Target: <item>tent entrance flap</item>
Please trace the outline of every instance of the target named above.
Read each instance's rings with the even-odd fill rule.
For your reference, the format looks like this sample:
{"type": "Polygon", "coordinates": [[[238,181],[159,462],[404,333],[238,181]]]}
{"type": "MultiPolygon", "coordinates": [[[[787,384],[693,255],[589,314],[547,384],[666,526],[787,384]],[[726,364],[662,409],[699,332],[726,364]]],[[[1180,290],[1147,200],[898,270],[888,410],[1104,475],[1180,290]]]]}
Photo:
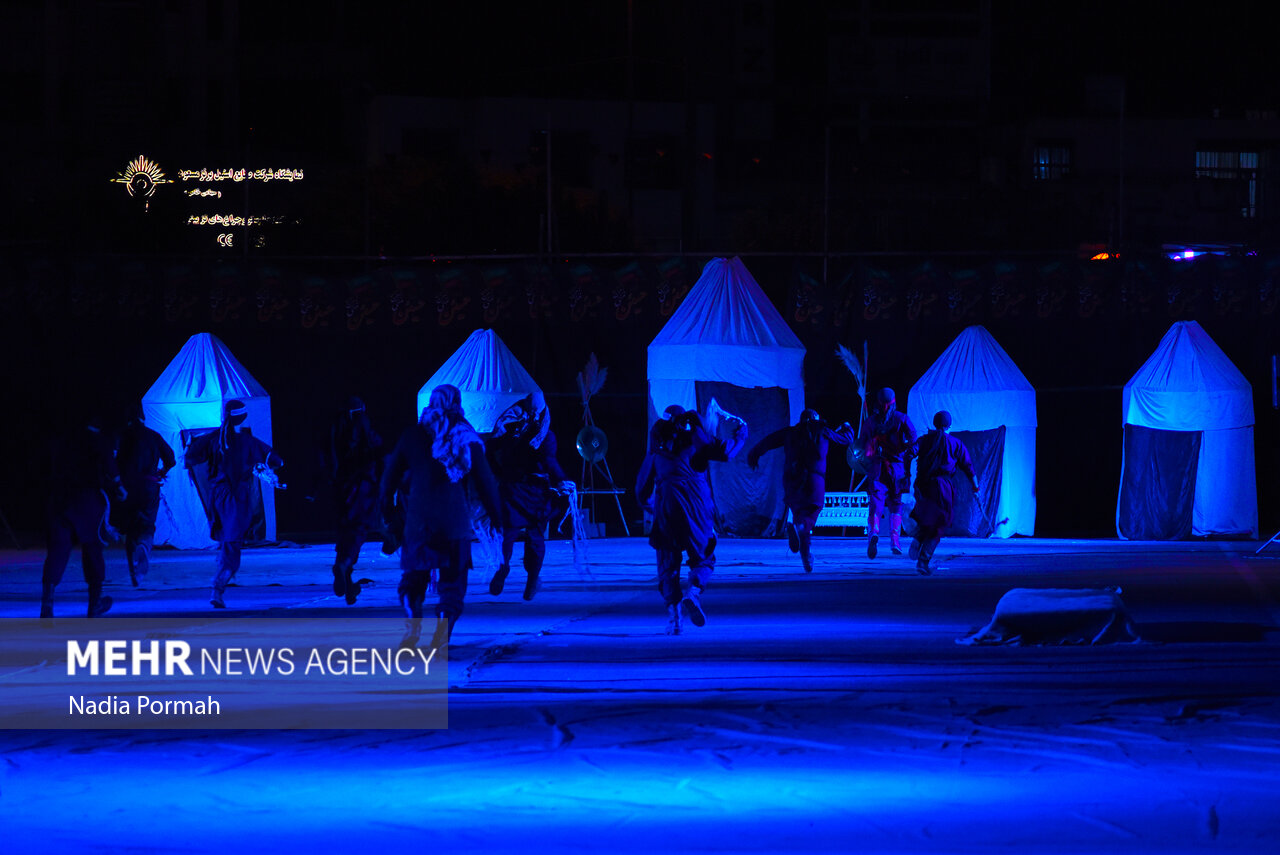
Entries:
{"type": "Polygon", "coordinates": [[[1122,473],[1117,512],[1117,530],[1122,538],[1133,540],[1163,540],[1184,538],[1191,535],[1201,432],[1162,430],[1126,424],[1124,428],[1122,473]]]}
{"type": "Polygon", "coordinates": [[[995,429],[979,431],[955,431],[952,435],[963,443],[969,451],[974,468],[979,490],[975,496],[962,472],[952,477],[955,488],[955,511],[952,525],[944,534],[949,537],[990,537],[998,521],[993,517],[1000,506],[1006,428],[1002,426],[995,429]]]}
{"type": "MultiPolygon", "coordinates": [[[[783,454],[775,453],[762,456],[758,470],[752,471],[745,461],[745,451],[729,463],[715,463],[710,466],[710,478],[717,511],[718,528],[723,534],[744,537],[771,536],[780,532],[786,515],[782,487],[783,454]]],[[[697,409],[704,414],[712,397],[723,409],[743,419],[749,428],[747,447],[774,431],[790,425],[790,404],[787,390],[780,387],[762,387],[748,388],[718,381],[695,381],[697,409]]]]}

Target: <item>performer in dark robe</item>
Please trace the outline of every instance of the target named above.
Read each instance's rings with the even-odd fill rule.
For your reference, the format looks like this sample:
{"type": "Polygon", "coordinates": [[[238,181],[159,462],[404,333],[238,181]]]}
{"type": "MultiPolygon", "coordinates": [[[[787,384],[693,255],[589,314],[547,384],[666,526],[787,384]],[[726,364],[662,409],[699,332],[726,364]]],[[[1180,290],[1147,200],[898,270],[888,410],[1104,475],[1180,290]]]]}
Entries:
{"type": "Polygon", "coordinates": [[[100,421],[93,416],[83,426],[69,431],[55,439],[51,449],[50,490],[47,508],[47,550],[42,576],[41,618],[52,618],[54,593],[64,574],[73,546],[73,538],[79,541],[83,575],[88,587],[87,617],[99,617],[111,608],[112,598],[102,595],[105,573],[102,531],[109,510],[109,499],[118,502],[125,500],[127,496],[113,458],[111,443],[103,434],[100,421]]]}
{"type": "Polygon", "coordinates": [[[917,434],[908,417],[896,409],[895,394],[891,388],[883,388],[862,427],[858,442],[866,473],[869,508],[867,556],[873,559],[877,556],[880,525],[886,510],[889,514],[891,545],[894,555],[900,554],[901,510],[901,494],[906,491],[909,478],[908,474],[917,434]]]}
{"type": "Polygon", "coordinates": [[[333,570],[333,588],[335,595],[344,597],[348,604],[355,604],[362,587],[351,575],[370,529],[378,527],[380,479],[384,454],[383,441],[370,422],[364,402],[359,397],[351,397],[332,428],[330,436],[330,464],[334,487],[338,524],[333,570]]]}
{"type": "Polygon", "coordinates": [[[759,442],[748,452],[747,461],[752,470],[757,468],[760,456],[774,449],[783,448],[785,459],[783,477],[784,501],[792,516],[786,527],[789,546],[792,552],[799,552],[805,572],[812,572],[813,567],[810,546],[812,531],[824,503],[828,447],[833,443],[843,447],[856,440],[852,428],[847,422],[834,431],[825,425],[816,411],[805,409],[796,425],[774,431],[759,442]]]}
{"type": "Polygon", "coordinates": [[[682,406],[674,404],[666,407],[659,418],[651,427],[649,437],[649,445],[647,451],[651,451],[660,443],[664,431],[669,429],[673,420],[686,411],[682,406]]]}
{"type": "Polygon", "coordinates": [[[149,557],[153,544],[160,501],[161,485],[176,462],[174,452],[160,434],[145,425],[140,403],[134,409],[128,422],[117,438],[116,463],[129,498],[113,507],[114,526],[124,535],[124,546],[131,583],[136,587],[149,571],[149,557]]]}
{"type": "Polygon", "coordinates": [[[254,522],[254,483],[260,467],[271,470],[273,482],[284,462],[265,442],[253,436],[245,424],[247,409],[243,402],[233,399],[224,403],[224,419],[219,429],[196,437],[189,445],[184,458],[185,467],[192,470],[202,466],[208,494],[201,494],[210,523],[210,537],[218,543],[210,604],[216,608],[225,608],[224,591],[240,567],[243,544],[254,522]]]}
{"type": "Polygon", "coordinates": [[[952,524],[954,516],[955,488],[952,476],[958,471],[964,473],[972,490],[976,495],[978,488],[970,454],[963,443],[948,434],[953,419],[947,411],[939,411],[934,418],[934,429],[919,441],[915,489],[916,503],[910,515],[917,524],[917,530],[909,554],[917,559],[917,571],[925,576],[931,573],[930,562],[941,538],[941,531],[952,524]]]}
{"type": "Polygon", "coordinates": [[[554,433],[550,432],[550,416],[541,392],[523,399],[499,417],[495,435],[486,442],[488,460],[498,483],[501,502],[502,561],[489,584],[490,595],[497,596],[502,593],[516,542],[524,540],[523,565],[527,575],[523,600],[532,600],[540,588],[540,574],[546,551],[544,530],[552,516],[557,487],[563,492],[563,485],[569,480],[556,459],[557,445],[554,433]]]}
{"type": "Polygon", "coordinates": [[[715,567],[716,535],[714,525],[715,508],[707,469],[711,461],[728,461],[742,449],[747,437],[747,426],[740,418],[728,417],[733,436],[727,440],[716,438],[704,430],[697,412],[687,411],[677,416],[657,432],[658,443],[645,458],[637,478],[636,492],[642,506],[648,505],[651,495],[653,520],[649,541],[657,553],[659,590],[668,609],[668,634],[679,634],[682,630],[682,612],[698,627],[707,621],[701,598],[715,567]],[[682,556],[688,554],[689,586],[682,592],[680,570],[682,556]]]}
{"type": "Polygon", "coordinates": [[[471,558],[471,544],[475,536],[473,494],[494,526],[500,524],[501,510],[497,484],[487,462],[483,442],[464,417],[459,389],[448,384],[435,387],[417,425],[407,428],[390,455],[382,478],[380,494],[384,516],[394,516],[398,498],[403,509],[403,536],[400,561],[402,576],[398,591],[406,616],[406,633],[400,645],[411,648],[419,643],[426,594],[432,592],[439,594],[435,612],[437,622],[431,645],[434,650],[446,644],[463,609],[471,558]]]}

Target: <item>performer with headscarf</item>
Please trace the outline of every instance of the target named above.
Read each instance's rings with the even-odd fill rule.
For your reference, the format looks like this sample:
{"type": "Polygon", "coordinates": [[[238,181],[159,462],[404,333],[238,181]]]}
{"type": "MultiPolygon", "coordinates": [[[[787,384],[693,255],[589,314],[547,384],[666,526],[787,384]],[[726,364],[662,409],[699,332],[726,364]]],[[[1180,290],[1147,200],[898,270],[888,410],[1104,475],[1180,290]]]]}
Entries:
{"type": "Polygon", "coordinates": [[[829,445],[833,443],[843,447],[856,440],[852,428],[847,422],[834,431],[827,427],[815,410],[807,409],[801,413],[799,421],[793,426],[781,428],[765,437],[748,452],[747,461],[751,469],[757,469],[760,456],[774,449],[783,448],[785,457],[783,477],[784,501],[793,518],[786,526],[789,546],[792,552],[799,552],[805,572],[812,572],[813,567],[810,546],[812,531],[824,504],[826,464],[829,445]]]}
{"type": "Polygon", "coordinates": [[[97,617],[110,610],[112,599],[101,594],[105,578],[102,530],[109,508],[109,500],[124,501],[127,496],[113,458],[111,444],[103,434],[99,419],[93,415],[83,425],[56,438],[51,448],[50,491],[47,509],[47,550],[42,576],[41,618],[52,618],[54,590],[63,577],[73,546],[73,538],[79,541],[83,575],[88,587],[87,617],[97,617]]]}
{"type": "Polygon", "coordinates": [[[742,449],[747,437],[747,426],[740,418],[730,416],[725,420],[731,426],[732,436],[727,440],[714,437],[705,430],[697,413],[687,410],[668,421],[660,421],[656,435],[657,443],[645,458],[637,478],[636,493],[642,506],[647,506],[652,495],[653,521],[649,541],[657,554],[659,590],[668,609],[668,635],[682,632],[682,612],[695,626],[704,626],[706,619],[701,597],[714,570],[717,538],[714,527],[715,510],[708,473],[709,462],[728,461],[742,449]],[[683,554],[688,555],[689,581],[687,591],[681,591],[680,567],[683,554]]]}
{"type": "Polygon", "coordinates": [[[283,463],[279,455],[263,441],[253,436],[245,423],[248,411],[244,402],[235,399],[225,402],[223,421],[219,429],[196,437],[185,452],[184,466],[191,471],[203,466],[203,482],[208,490],[200,493],[210,522],[210,537],[218,543],[210,604],[216,608],[225,608],[224,594],[227,586],[240,567],[243,543],[253,524],[256,505],[254,499],[255,477],[269,469],[274,482],[283,463]]]}
{"type": "Polygon", "coordinates": [[[161,484],[176,463],[174,452],[160,434],[146,426],[141,403],[133,407],[130,419],[117,437],[116,463],[128,496],[126,500],[113,507],[115,526],[124,536],[124,546],[131,583],[136,587],[147,575],[160,501],[161,484]]]}
{"type": "Polygon", "coordinates": [[[338,520],[338,532],[335,545],[335,562],[333,566],[333,588],[335,595],[344,597],[348,604],[355,604],[361,590],[360,584],[352,579],[352,573],[369,530],[377,526],[379,487],[384,453],[382,439],[372,426],[363,401],[354,395],[347,402],[330,432],[330,461],[338,520]]]}
{"type": "Polygon", "coordinates": [[[894,391],[888,387],[881,389],[858,438],[858,445],[867,472],[869,508],[867,556],[873,559],[877,556],[880,524],[886,509],[889,513],[890,533],[892,550],[895,555],[900,554],[901,510],[901,494],[907,490],[908,474],[917,434],[906,414],[897,411],[894,391]]]}
{"type": "Polygon", "coordinates": [[[941,538],[941,531],[952,524],[954,516],[955,488],[952,478],[957,471],[964,473],[972,490],[976,495],[978,488],[970,454],[964,444],[949,434],[952,418],[948,411],[940,411],[934,415],[934,428],[919,441],[915,489],[916,503],[910,515],[918,527],[910,549],[910,555],[917,559],[917,571],[923,575],[931,574],[930,562],[941,538]]]}
{"type": "Polygon", "coordinates": [[[406,615],[406,634],[401,643],[405,648],[418,645],[425,598],[430,591],[439,594],[435,612],[438,621],[431,645],[434,650],[446,644],[463,609],[471,558],[474,510],[470,496],[474,496],[495,526],[502,517],[497,485],[486,459],[483,442],[464,416],[459,389],[445,384],[433,389],[418,424],[406,430],[390,455],[381,482],[381,505],[386,518],[395,513],[397,495],[403,506],[404,528],[400,562],[402,577],[398,590],[406,615]]]}
{"type": "Polygon", "coordinates": [[[673,420],[685,412],[683,407],[675,403],[666,407],[658,420],[654,422],[650,430],[648,451],[652,451],[660,443],[664,432],[670,429],[673,420]]]}
{"type": "Polygon", "coordinates": [[[550,416],[542,393],[534,392],[512,406],[498,418],[494,434],[486,443],[487,457],[498,483],[502,509],[500,524],[502,539],[502,560],[489,585],[489,594],[496,596],[502,593],[516,542],[524,540],[523,564],[527,577],[522,599],[531,601],[540,587],[539,576],[546,550],[543,531],[553,514],[554,487],[559,487],[569,480],[556,459],[557,445],[554,433],[550,432],[550,416]]]}

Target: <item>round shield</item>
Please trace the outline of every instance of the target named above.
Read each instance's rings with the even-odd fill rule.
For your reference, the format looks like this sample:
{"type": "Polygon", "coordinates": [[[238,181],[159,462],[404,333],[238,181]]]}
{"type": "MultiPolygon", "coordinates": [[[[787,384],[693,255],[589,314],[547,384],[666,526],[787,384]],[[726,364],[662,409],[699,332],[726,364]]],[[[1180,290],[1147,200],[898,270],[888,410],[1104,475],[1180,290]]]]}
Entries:
{"type": "Polygon", "coordinates": [[[579,454],[586,462],[592,463],[603,459],[608,449],[608,442],[606,434],[599,428],[589,424],[579,432],[576,438],[576,447],[579,454]]]}
{"type": "Polygon", "coordinates": [[[878,468],[873,466],[870,460],[863,454],[861,449],[851,444],[846,448],[846,458],[848,463],[855,474],[863,476],[871,476],[873,470],[878,468]]]}

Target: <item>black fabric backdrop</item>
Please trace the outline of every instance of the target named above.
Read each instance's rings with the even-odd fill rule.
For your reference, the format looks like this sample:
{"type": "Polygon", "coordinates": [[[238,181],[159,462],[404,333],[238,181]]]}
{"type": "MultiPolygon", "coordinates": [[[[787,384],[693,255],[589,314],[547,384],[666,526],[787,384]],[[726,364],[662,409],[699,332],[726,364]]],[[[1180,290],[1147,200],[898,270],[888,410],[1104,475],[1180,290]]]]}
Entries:
{"type": "Polygon", "coordinates": [[[952,435],[963,443],[970,453],[979,489],[977,496],[970,490],[967,479],[962,473],[953,476],[956,500],[953,524],[944,532],[944,536],[963,537],[990,537],[998,520],[994,518],[1001,496],[1002,466],[1006,429],[1003,425],[995,429],[984,431],[955,431],[952,435]]]}
{"type": "Polygon", "coordinates": [[[1201,433],[1161,430],[1125,424],[1122,474],[1117,513],[1117,530],[1121,537],[1133,540],[1164,540],[1190,537],[1201,433]]]}
{"type": "Polygon", "coordinates": [[[721,382],[697,381],[695,387],[698,410],[704,413],[712,397],[725,410],[744,419],[748,427],[748,441],[742,452],[729,462],[713,463],[710,467],[710,478],[715,499],[720,532],[727,535],[749,537],[768,536],[778,533],[785,514],[782,479],[784,456],[780,449],[761,457],[759,468],[753,472],[746,462],[746,452],[752,445],[772,432],[790,424],[788,391],[779,387],[747,388],[721,382]]]}

